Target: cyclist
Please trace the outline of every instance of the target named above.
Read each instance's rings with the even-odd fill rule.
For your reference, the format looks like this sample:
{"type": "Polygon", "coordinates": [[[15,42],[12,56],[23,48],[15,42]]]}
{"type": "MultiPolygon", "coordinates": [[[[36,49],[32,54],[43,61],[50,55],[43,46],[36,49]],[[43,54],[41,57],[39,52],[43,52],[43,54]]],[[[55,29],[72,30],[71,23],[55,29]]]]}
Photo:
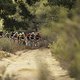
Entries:
{"type": "Polygon", "coordinates": [[[38,47],[40,47],[40,41],[41,37],[39,31],[37,34],[36,32],[35,39],[37,48],[38,47]]]}
{"type": "Polygon", "coordinates": [[[30,46],[30,33],[27,33],[26,36],[26,46],[30,46]]]}
{"type": "Polygon", "coordinates": [[[35,46],[35,33],[33,31],[30,35],[30,44],[32,48],[35,46]]]}
{"type": "Polygon", "coordinates": [[[25,44],[25,36],[24,32],[20,33],[22,34],[21,37],[21,43],[24,44],[25,44]]]}
{"type": "Polygon", "coordinates": [[[18,32],[16,32],[12,35],[14,36],[12,37],[15,43],[18,39],[18,32]]]}

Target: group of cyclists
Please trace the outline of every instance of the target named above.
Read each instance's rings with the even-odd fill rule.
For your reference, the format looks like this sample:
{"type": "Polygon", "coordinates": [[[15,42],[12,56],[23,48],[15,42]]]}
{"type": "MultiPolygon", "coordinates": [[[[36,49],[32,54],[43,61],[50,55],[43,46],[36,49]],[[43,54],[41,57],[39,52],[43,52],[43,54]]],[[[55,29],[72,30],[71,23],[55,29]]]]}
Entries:
{"type": "MultiPolygon", "coordinates": [[[[3,35],[1,36],[6,37],[11,39],[16,43],[18,43],[20,45],[25,45],[31,47],[40,47],[40,44],[41,36],[39,32],[29,32],[31,33],[23,32],[9,32],[11,33],[7,32],[6,32],[4,36],[3,35]]],[[[1,34],[0,33],[0,35],[1,35],[1,34]]]]}

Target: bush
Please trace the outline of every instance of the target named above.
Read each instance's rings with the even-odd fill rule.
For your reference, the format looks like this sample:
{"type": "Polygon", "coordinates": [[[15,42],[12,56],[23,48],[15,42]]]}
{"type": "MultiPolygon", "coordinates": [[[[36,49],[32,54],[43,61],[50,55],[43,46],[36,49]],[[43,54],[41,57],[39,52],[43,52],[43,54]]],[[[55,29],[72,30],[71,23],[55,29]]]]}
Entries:
{"type": "Polygon", "coordinates": [[[64,27],[66,26],[62,27],[64,28],[62,32],[61,31],[58,32],[61,32],[61,33],[57,35],[57,40],[53,42],[53,43],[49,45],[53,54],[63,63],[64,63],[65,66],[63,67],[65,67],[69,70],[70,74],[72,77],[76,77],[76,80],[80,80],[80,62],[79,64],[80,58],[80,39],[78,34],[80,34],[79,29],[80,31],[80,28],[77,26],[72,26],[74,25],[70,26],[72,25],[68,26],[64,27]]]}
{"type": "Polygon", "coordinates": [[[80,80],[80,52],[78,53],[76,53],[75,58],[72,62],[69,69],[70,73],[72,77],[76,77],[76,80],[80,80]]]}
{"type": "Polygon", "coordinates": [[[1,38],[0,41],[0,49],[7,52],[14,52],[14,51],[16,48],[17,47],[15,43],[11,40],[7,38],[1,38]]]}
{"type": "Polygon", "coordinates": [[[63,21],[63,20],[59,22],[55,22],[51,21],[53,22],[48,22],[48,23],[41,27],[41,31],[40,31],[45,38],[46,36],[49,42],[49,46],[52,52],[52,54],[56,56],[58,60],[60,60],[63,67],[69,70],[71,76],[76,78],[76,80],[80,80],[80,62],[79,64],[80,58],[80,34],[79,36],[80,32],[80,26],[78,17],[75,16],[72,20],[71,20],[67,18],[63,21]]]}

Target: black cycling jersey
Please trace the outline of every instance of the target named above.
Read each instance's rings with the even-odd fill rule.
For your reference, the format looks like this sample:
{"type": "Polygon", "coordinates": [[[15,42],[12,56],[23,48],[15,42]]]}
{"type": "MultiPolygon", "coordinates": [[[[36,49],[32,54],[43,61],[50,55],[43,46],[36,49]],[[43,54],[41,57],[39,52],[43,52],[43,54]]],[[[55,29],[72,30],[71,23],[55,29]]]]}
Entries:
{"type": "Polygon", "coordinates": [[[35,35],[33,34],[31,34],[30,38],[33,39],[34,39],[35,35]]]}
{"type": "Polygon", "coordinates": [[[28,34],[27,37],[28,40],[30,40],[30,34],[28,34]]]}
{"type": "Polygon", "coordinates": [[[39,40],[41,37],[38,33],[35,37],[36,40],[39,40]]]}

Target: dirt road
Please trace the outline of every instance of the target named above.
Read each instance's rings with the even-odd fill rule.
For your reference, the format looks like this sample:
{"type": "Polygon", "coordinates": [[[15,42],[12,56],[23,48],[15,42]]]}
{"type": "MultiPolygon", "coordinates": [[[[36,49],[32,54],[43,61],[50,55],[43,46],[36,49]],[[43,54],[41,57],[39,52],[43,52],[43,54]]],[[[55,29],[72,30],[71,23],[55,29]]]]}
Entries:
{"type": "Polygon", "coordinates": [[[5,58],[1,60],[0,61],[0,80],[74,80],[70,78],[68,74],[67,70],[62,69],[62,67],[61,67],[59,62],[55,59],[56,58],[52,56],[50,50],[48,49],[38,49],[34,50],[30,50],[17,52],[16,55],[12,55],[12,56],[6,59],[7,58],[5,58]]]}

